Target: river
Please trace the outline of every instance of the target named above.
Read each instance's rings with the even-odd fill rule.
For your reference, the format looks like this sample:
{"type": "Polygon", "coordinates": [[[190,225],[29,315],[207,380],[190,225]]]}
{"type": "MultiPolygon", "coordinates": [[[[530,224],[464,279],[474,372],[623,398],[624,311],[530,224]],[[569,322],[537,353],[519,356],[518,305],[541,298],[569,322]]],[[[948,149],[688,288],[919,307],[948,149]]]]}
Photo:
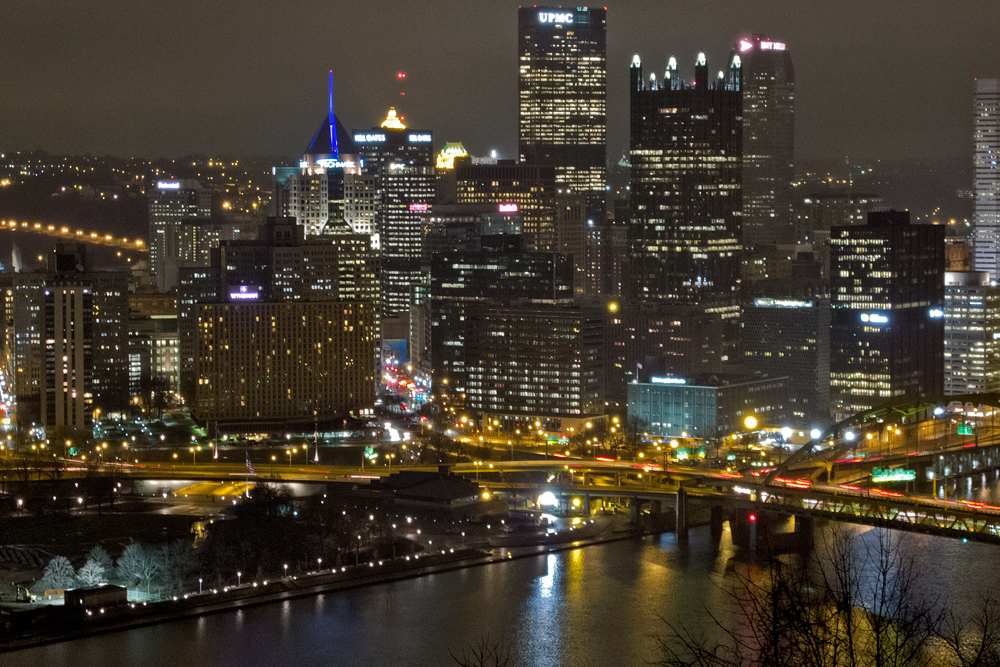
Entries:
{"type": "MultiPolygon", "coordinates": [[[[692,529],[687,545],[678,545],[673,534],[632,539],[461,570],[357,590],[273,604],[39,647],[0,655],[0,665],[39,666],[68,665],[133,665],[145,667],[269,667],[277,665],[382,665],[424,667],[453,664],[449,655],[485,637],[504,638],[511,648],[512,666],[539,667],[562,665],[604,667],[639,665],[656,656],[656,635],[664,631],[663,620],[704,628],[706,607],[718,610],[726,605],[719,581],[732,577],[734,550],[727,533],[714,545],[707,527],[692,529]]],[[[924,592],[970,605],[985,590],[999,591],[1000,547],[916,534],[901,534],[902,544],[915,558],[924,592]]],[[[855,532],[860,544],[875,537],[877,530],[844,524],[832,530],[855,532]]]]}

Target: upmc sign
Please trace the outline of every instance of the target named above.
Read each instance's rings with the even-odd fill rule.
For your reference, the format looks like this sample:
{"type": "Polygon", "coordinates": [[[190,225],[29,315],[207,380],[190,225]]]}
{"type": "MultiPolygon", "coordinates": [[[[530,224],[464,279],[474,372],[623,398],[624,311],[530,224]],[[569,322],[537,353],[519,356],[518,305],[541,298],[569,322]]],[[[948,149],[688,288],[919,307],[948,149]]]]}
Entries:
{"type": "Polygon", "coordinates": [[[572,12],[566,13],[540,12],[538,16],[539,23],[565,24],[574,22],[574,16],[572,12]]]}

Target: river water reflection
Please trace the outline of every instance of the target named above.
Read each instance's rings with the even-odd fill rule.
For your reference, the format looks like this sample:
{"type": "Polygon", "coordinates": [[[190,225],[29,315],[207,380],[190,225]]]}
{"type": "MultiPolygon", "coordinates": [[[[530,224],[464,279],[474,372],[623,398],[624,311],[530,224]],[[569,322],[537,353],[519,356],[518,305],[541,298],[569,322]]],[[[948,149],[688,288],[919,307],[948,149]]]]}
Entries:
{"type": "MultiPolygon", "coordinates": [[[[678,545],[672,534],[617,542],[446,573],[352,591],[268,605],[30,649],[0,656],[0,665],[125,665],[195,667],[299,665],[384,665],[424,667],[453,664],[449,655],[485,636],[506,638],[512,648],[512,665],[530,667],[563,665],[603,667],[641,665],[656,655],[656,634],[663,631],[663,620],[695,626],[706,623],[704,608],[723,609],[727,600],[718,583],[732,577],[735,552],[726,532],[719,543],[712,543],[708,528],[692,529],[687,545],[678,545]]],[[[902,543],[916,559],[925,592],[973,604],[979,592],[999,589],[1000,547],[906,533],[902,543]]],[[[833,529],[858,533],[861,542],[874,538],[875,530],[844,525],[833,529]]]]}

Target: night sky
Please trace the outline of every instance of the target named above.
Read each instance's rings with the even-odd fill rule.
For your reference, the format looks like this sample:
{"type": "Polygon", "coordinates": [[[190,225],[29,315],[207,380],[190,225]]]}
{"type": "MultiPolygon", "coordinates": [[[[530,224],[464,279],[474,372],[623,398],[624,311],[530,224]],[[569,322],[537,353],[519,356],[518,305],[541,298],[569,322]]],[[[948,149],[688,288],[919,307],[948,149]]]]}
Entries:
{"type": "MultiPolygon", "coordinates": [[[[497,149],[503,157],[516,154],[516,3],[503,0],[363,0],[288,0],[284,2],[177,0],[0,0],[0,150],[43,148],[52,152],[154,157],[191,154],[296,156],[303,151],[326,111],[326,70],[335,70],[335,109],[348,129],[374,126],[393,103],[413,128],[435,130],[435,144],[461,140],[474,155],[497,149]],[[406,96],[400,98],[396,71],[407,71],[406,96]]],[[[971,122],[974,76],[1000,77],[1000,0],[932,0],[630,1],[608,2],[609,155],[617,159],[627,148],[628,64],[637,51],[647,68],[661,73],[670,55],[677,55],[682,77],[691,78],[697,51],[705,50],[711,72],[724,68],[730,47],[741,36],[762,32],[789,45],[796,70],[797,155],[805,159],[841,157],[894,159],[971,156],[971,122]]]]}

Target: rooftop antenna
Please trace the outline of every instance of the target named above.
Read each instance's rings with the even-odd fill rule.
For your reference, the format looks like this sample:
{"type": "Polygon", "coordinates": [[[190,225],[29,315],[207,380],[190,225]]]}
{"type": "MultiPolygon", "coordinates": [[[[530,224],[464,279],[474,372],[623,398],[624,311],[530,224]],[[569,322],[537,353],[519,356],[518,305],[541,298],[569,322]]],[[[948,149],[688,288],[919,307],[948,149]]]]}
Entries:
{"type": "Polygon", "coordinates": [[[333,71],[329,70],[329,89],[328,93],[329,99],[329,116],[328,116],[330,136],[330,145],[335,159],[339,157],[339,152],[337,144],[336,129],[336,123],[333,110],[333,71]]]}

